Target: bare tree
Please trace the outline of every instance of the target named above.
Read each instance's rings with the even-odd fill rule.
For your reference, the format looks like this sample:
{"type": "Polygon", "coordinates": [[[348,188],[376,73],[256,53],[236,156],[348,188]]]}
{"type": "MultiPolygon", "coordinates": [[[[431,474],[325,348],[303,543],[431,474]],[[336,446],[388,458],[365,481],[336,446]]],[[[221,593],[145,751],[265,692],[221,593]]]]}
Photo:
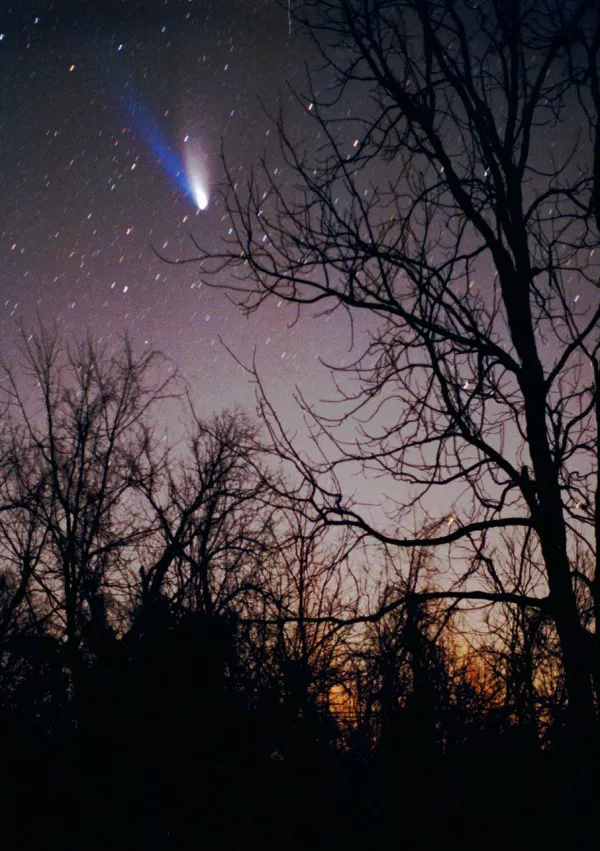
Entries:
{"type": "Polygon", "coordinates": [[[14,578],[12,598],[3,615],[2,630],[6,632],[9,616],[26,603],[65,646],[66,662],[75,682],[83,661],[82,650],[90,635],[110,630],[112,602],[123,590],[122,576],[127,572],[136,542],[148,533],[148,528],[135,525],[131,508],[136,496],[130,472],[130,456],[140,454],[146,445],[148,416],[154,403],[167,396],[169,379],[158,381],[154,368],[158,355],[151,353],[136,357],[127,339],[115,354],[103,351],[90,340],[63,346],[56,333],[42,328],[34,335],[24,336],[21,357],[14,365],[4,367],[2,387],[6,409],[5,433],[11,459],[3,486],[5,509],[0,518],[0,543],[5,565],[9,565],[14,578]]]}
{"type": "Polygon", "coordinates": [[[343,677],[342,668],[348,652],[346,643],[349,627],[344,628],[344,621],[356,614],[357,601],[350,560],[356,542],[344,531],[336,536],[328,535],[327,527],[310,523],[302,514],[292,508],[282,513],[275,528],[276,544],[273,548],[267,585],[270,600],[271,644],[275,678],[279,679],[284,709],[296,727],[296,747],[306,747],[306,735],[302,735],[302,727],[317,739],[319,734],[319,719],[329,719],[331,692],[343,677]]]}
{"type": "MultiPolygon", "coordinates": [[[[597,61],[600,39],[598,5],[585,0],[485,0],[479,3],[408,0],[307,0],[296,5],[296,15],[320,51],[335,86],[312,85],[296,98],[313,125],[318,148],[294,144],[281,113],[275,120],[284,168],[273,169],[267,157],[244,184],[229,173],[225,196],[231,232],[219,254],[201,249],[189,262],[200,262],[209,282],[235,291],[243,308],[252,312],[271,296],[293,303],[372,315],[371,338],[365,352],[337,378],[343,412],[338,421],[300,399],[318,434],[327,434],[337,449],[327,462],[310,463],[298,455],[268,404],[264,408],[281,451],[305,478],[304,504],[320,519],[401,548],[447,546],[456,554],[451,591],[467,598],[479,585],[490,548],[498,543],[498,530],[527,529],[538,543],[546,587],[540,596],[524,596],[516,587],[488,592],[498,602],[507,600],[548,613],[556,625],[572,715],[580,729],[590,729],[596,715],[590,652],[597,621],[586,629],[574,584],[573,552],[577,540],[597,559],[599,452],[598,429],[599,321],[597,269],[600,126],[597,61]],[[358,462],[393,481],[393,523],[376,523],[341,492],[336,472],[347,462],[358,462]],[[415,511],[439,523],[430,537],[411,535],[408,520],[415,511]],[[336,440],[336,425],[352,413],[360,418],[356,442],[336,440]],[[359,379],[358,390],[343,379],[349,374],[359,379]]],[[[584,593],[598,600],[597,561],[584,593]]]]}
{"type": "Polygon", "coordinates": [[[148,441],[143,455],[131,460],[135,487],[143,497],[141,525],[153,529],[153,534],[144,540],[139,556],[142,563],[139,590],[142,606],[150,606],[161,597],[176,608],[211,619],[243,606],[243,598],[260,592],[262,585],[262,564],[265,553],[271,544],[274,509],[270,505],[269,475],[262,456],[258,430],[242,411],[226,411],[206,421],[200,419],[192,410],[189,434],[179,447],[167,447],[160,460],[156,448],[148,441]]]}

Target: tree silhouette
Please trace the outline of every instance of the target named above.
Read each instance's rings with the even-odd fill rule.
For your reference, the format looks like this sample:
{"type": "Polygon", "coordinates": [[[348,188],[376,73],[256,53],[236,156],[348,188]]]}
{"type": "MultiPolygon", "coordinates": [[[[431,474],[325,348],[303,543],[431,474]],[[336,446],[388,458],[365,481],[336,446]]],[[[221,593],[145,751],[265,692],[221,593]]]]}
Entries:
{"type": "Polygon", "coordinates": [[[269,603],[266,613],[270,626],[269,646],[271,663],[270,682],[279,707],[276,715],[281,727],[281,738],[274,744],[280,751],[299,763],[305,762],[309,751],[315,755],[312,763],[323,757],[335,744],[337,731],[331,717],[330,692],[337,682],[347,652],[343,624],[332,623],[331,618],[341,620],[356,613],[356,602],[353,587],[345,588],[350,578],[348,566],[354,543],[345,533],[332,540],[324,527],[311,524],[293,507],[282,512],[274,531],[275,539],[266,587],[269,603]]]}
{"type": "Polygon", "coordinates": [[[136,525],[124,507],[135,496],[128,458],[142,452],[146,437],[145,424],[154,403],[167,397],[169,378],[157,381],[152,374],[158,357],[155,352],[136,358],[127,339],[116,354],[110,355],[88,339],[64,349],[55,332],[40,327],[35,335],[24,336],[20,362],[4,370],[2,386],[7,412],[4,434],[10,457],[3,495],[5,506],[1,543],[6,564],[13,560],[13,574],[19,577],[9,611],[27,602],[47,618],[46,630],[64,642],[65,662],[77,691],[77,674],[84,662],[90,638],[111,631],[110,607],[119,594],[119,581],[127,571],[127,553],[148,530],[136,525]]]}
{"type": "Polygon", "coordinates": [[[270,539],[274,511],[269,502],[269,476],[262,459],[258,431],[242,411],[225,412],[206,421],[199,419],[192,410],[188,411],[191,424],[186,441],[176,449],[178,457],[174,458],[174,448],[169,446],[160,457],[157,448],[148,439],[143,457],[132,459],[132,473],[136,488],[144,499],[143,519],[153,530],[140,553],[142,564],[139,593],[141,606],[151,606],[156,599],[164,598],[183,611],[194,611],[209,619],[227,612],[237,597],[255,593],[260,585],[262,559],[270,539]]]}
{"type": "MultiPolygon", "coordinates": [[[[317,515],[319,484],[280,428],[273,409],[263,397],[264,431],[238,410],[200,419],[177,383],[157,381],[162,361],[157,355],[136,356],[127,342],[113,352],[91,343],[64,345],[54,333],[41,330],[24,341],[22,358],[4,372],[5,413],[0,470],[0,790],[6,811],[0,825],[2,847],[29,850],[49,840],[63,848],[228,848],[247,844],[279,849],[283,832],[290,847],[356,848],[395,841],[437,847],[448,840],[469,848],[471,827],[496,834],[500,848],[519,830],[519,821],[561,847],[579,824],[592,790],[563,770],[572,760],[558,634],[550,608],[540,604],[546,583],[538,540],[529,526],[487,547],[477,540],[466,564],[479,587],[465,585],[463,559],[455,576],[439,554],[422,546],[399,549],[317,515]],[[167,446],[158,436],[156,403],[167,395],[188,418],[188,438],[167,446]],[[307,498],[307,481],[287,481],[277,462],[285,456],[314,481],[314,494],[307,498]],[[423,826],[434,810],[436,817],[425,837],[423,826]]],[[[594,601],[589,591],[594,564],[584,538],[575,549],[573,567],[578,610],[586,629],[593,629],[594,601]]],[[[449,522],[444,518],[420,527],[417,541],[433,540],[449,522]]]]}
{"type": "Polygon", "coordinates": [[[245,184],[229,172],[224,196],[232,232],[219,253],[202,249],[186,263],[200,261],[207,283],[237,292],[240,305],[250,313],[272,296],[296,304],[371,315],[369,344],[353,365],[338,370],[339,420],[301,400],[306,414],[337,449],[327,462],[310,463],[296,452],[268,402],[262,407],[281,454],[303,474],[312,516],[399,548],[448,546],[455,555],[452,591],[467,600],[489,573],[499,530],[520,529],[531,535],[544,570],[544,587],[527,597],[505,577],[488,599],[515,603],[550,615],[557,630],[574,731],[592,730],[596,716],[591,661],[598,621],[584,623],[580,597],[597,604],[598,458],[599,309],[597,303],[598,189],[600,158],[598,59],[600,28],[597,5],[584,0],[445,2],[350,0],[296,3],[296,16],[321,53],[333,85],[311,83],[296,99],[315,129],[306,145],[295,144],[282,113],[274,119],[284,168],[273,169],[267,154],[245,184]],[[336,472],[350,460],[389,478],[393,524],[377,523],[342,493],[336,472]],[[575,542],[591,554],[595,564],[582,589],[575,587],[575,542]],[[336,426],[351,414],[360,416],[357,441],[349,445],[336,437],[336,426]],[[430,537],[411,534],[409,520],[415,512],[438,523],[430,537]]]}

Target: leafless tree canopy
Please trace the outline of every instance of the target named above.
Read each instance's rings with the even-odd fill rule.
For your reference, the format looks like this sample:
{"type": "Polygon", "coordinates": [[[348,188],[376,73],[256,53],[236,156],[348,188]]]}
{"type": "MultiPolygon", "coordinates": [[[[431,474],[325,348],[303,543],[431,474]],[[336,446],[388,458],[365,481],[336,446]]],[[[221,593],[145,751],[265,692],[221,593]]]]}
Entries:
{"type": "MultiPolygon", "coordinates": [[[[480,546],[471,571],[479,587],[443,583],[443,554],[421,543],[435,540],[444,521],[423,525],[413,547],[403,546],[317,511],[327,493],[319,489],[316,470],[303,469],[265,399],[263,428],[239,410],[201,419],[170,363],[155,353],[137,354],[126,340],[113,351],[86,342],[66,344],[51,331],[39,329],[23,338],[21,357],[3,369],[4,411],[0,473],[0,746],[5,768],[0,780],[9,815],[0,827],[6,845],[37,846],[45,830],[63,846],[131,848],[141,839],[147,848],[174,848],[209,837],[219,848],[277,827],[274,836],[301,817],[306,830],[346,847],[358,837],[356,826],[383,841],[397,829],[398,800],[402,800],[403,837],[419,840],[425,804],[437,802],[439,842],[460,802],[460,787],[419,791],[430,775],[457,779],[474,758],[474,778],[484,769],[497,785],[528,781],[545,764],[544,780],[535,786],[541,802],[565,781],[571,790],[555,811],[564,819],[572,800],[580,801],[582,764],[566,725],[568,679],[560,637],[548,596],[539,595],[546,578],[532,527],[504,530],[493,554],[480,546]],[[188,422],[185,437],[173,444],[163,441],[159,413],[166,402],[188,422]],[[366,805],[360,789],[375,777],[385,815],[366,805]],[[33,794],[43,819],[28,819],[33,794]],[[291,480],[285,477],[285,452],[297,471],[291,480]],[[516,782],[513,760],[526,767],[516,782]]],[[[587,584],[576,584],[578,613],[590,635],[595,625],[587,584]]],[[[581,546],[574,563],[582,577],[590,575],[589,553],[581,546]]],[[[481,791],[468,785],[477,809],[481,791]]],[[[308,839],[300,830],[297,848],[308,839]]]]}
{"type": "Polygon", "coordinates": [[[267,401],[262,404],[279,450],[302,471],[314,516],[330,524],[343,524],[395,547],[451,545],[464,564],[449,590],[465,594],[492,583],[499,602],[517,594],[528,608],[536,604],[502,567],[500,530],[514,529],[522,542],[521,561],[533,558],[543,571],[534,593],[539,611],[551,614],[558,632],[573,713],[591,724],[598,685],[595,643],[597,590],[599,336],[597,257],[600,157],[598,58],[600,27],[597,5],[588,1],[378,2],[367,0],[308,1],[296,5],[296,18],[317,47],[336,84],[324,89],[309,76],[305,91],[296,93],[298,106],[314,124],[303,147],[293,142],[283,113],[274,119],[286,168],[274,170],[267,155],[245,184],[229,178],[224,194],[233,233],[219,255],[198,249],[196,258],[210,283],[231,289],[249,313],[273,296],[299,305],[368,313],[373,321],[369,346],[345,372],[360,379],[355,393],[338,374],[340,400],[357,418],[357,440],[350,445],[336,438],[336,420],[300,400],[317,431],[330,437],[338,451],[328,464],[308,465],[298,458],[267,401]],[[375,525],[336,487],[336,471],[350,460],[385,474],[400,505],[392,523],[375,525]],[[415,535],[408,522],[416,510],[434,532],[415,535]]]}

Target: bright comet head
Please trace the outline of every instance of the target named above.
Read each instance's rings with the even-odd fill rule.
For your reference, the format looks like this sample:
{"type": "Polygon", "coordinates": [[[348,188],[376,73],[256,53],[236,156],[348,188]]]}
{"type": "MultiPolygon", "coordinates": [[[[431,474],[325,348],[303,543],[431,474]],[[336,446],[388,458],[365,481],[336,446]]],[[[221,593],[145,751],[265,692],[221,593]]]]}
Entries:
{"type": "Polygon", "coordinates": [[[204,187],[200,181],[196,180],[191,182],[191,189],[194,200],[197,206],[201,210],[206,209],[209,203],[209,197],[204,187]]]}
{"type": "Polygon", "coordinates": [[[184,146],[183,154],[188,187],[189,192],[194,202],[199,210],[205,210],[209,204],[208,179],[208,174],[206,166],[206,158],[196,142],[186,136],[187,141],[184,146]]]}

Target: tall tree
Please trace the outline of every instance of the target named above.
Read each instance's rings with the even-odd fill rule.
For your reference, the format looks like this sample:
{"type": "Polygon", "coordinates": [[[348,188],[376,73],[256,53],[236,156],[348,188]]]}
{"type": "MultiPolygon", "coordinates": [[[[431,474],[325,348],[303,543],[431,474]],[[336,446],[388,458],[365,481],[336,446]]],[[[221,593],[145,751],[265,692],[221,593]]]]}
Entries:
{"type": "Polygon", "coordinates": [[[548,592],[531,598],[507,584],[489,598],[547,611],[556,624],[574,726],[590,730],[596,716],[590,657],[598,624],[586,629],[574,579],[573,552],[577,538],[597,561],[583,593],[598,601],[599,574],[596,541],[600,521],[598,428],[600,356],[597,260],[600,152],[598,62],[600,12],[591,0],[429,0],[306,0],[296,5],[296,16],[321,53],[335,85],[312,84],[297,100],[316,127],[305,145],[295,144],[282,114],[275,121],[285,167],[274,169],[267,157],[243,186],[231,173],[225,195],[231,233],[220,252],[198,251],[209,283],[237,290],[242,307],[252,312],[271,296],[299,305],[326,305],[372,316],[369,345],[349,371],[360,380],[358,392],[340,377],[340,397],[362,416],[356,443],[336,442],[335,422],[317,410],[307,411],[334,440],[336,451],[327,464],[307,464],[280,429],[272,408],[265,408],[281,450],[305,475],[307,502],[317,517],[402,548],[454,545],[465,568],[454,575],[451,591],[467,598],[481,588],[479,577],[495,569],[491,546],[498,543],[498,530],[520,527],[536,538],[548,592]],[[378,524],[340,493],[335,471],[350,459],[387,476],[404,499],[391,524],[378,524]],[[440,522],[431,536],[411,535],[407,518],[416,510],[440,522]]]}
{"type": "Polygon", "coordinates": [[[40,327],[35,335],[23,336],[21,359],[3,369],[2,394],[6,409],[5,434],[9,457],[1,494],[5,508],[0,525],[0,547],[5,565],[12,567],[14,591],[9,605],[4,608],[2,630],[7,631],[10,618],[25,601],[46,621],[46,628],[64,643],[66,666],[70,671],[75,685],[89,636],[109,630],[111,602],[122,593],[135,543],[149,533],[148,527],[137,525],[131,509],[135,499],[130,458],[142,453],[147,442],[147,422],[153,404],[167,396],[169,379],[157,381],[155,352],[136,357],[127,340],[114,354],[102,350],[89,339],[79,344],[63,345],[55,332],[40,327]]]}
{"type": "Polygon", "coordinates": [[[338,685],[347,651],[346,642],[348,630],[343,628],[343,622],[356,614],[356,603],[349,561],[356,542],[346,533],[329,536],[326,527],[310,524],[299,512],[292,509],[284,513],[275,529],[276,541],[272,558],[271,575],[267,585],[271,605],[272,641],[271,647],[275,678],[279,680],[279,693],[293,746],[304,758],[308,747],[322,744],[323,734],[332,734],[330,703],[332,689],[338,685]]]}
{"type": "Polygon", "coordinates": [[[258,429],[241,410],[224,412],[204,421],[189,406],[190,426],[186,444],[167,448],[160,457],[151,440],[147,442],[144,453],[132,460],[132,479],[143,498],[141,524],[153,529],[140,552],[141,561],[140,596],[142,606],[151,606],[160,598],[183,611],[194,612],[208,619],[220,617],[241,604],[240,599],[259,590],[264,555],[271,542],[274,510],[270,505],[270,478],[262,456],[258,429]]]}

